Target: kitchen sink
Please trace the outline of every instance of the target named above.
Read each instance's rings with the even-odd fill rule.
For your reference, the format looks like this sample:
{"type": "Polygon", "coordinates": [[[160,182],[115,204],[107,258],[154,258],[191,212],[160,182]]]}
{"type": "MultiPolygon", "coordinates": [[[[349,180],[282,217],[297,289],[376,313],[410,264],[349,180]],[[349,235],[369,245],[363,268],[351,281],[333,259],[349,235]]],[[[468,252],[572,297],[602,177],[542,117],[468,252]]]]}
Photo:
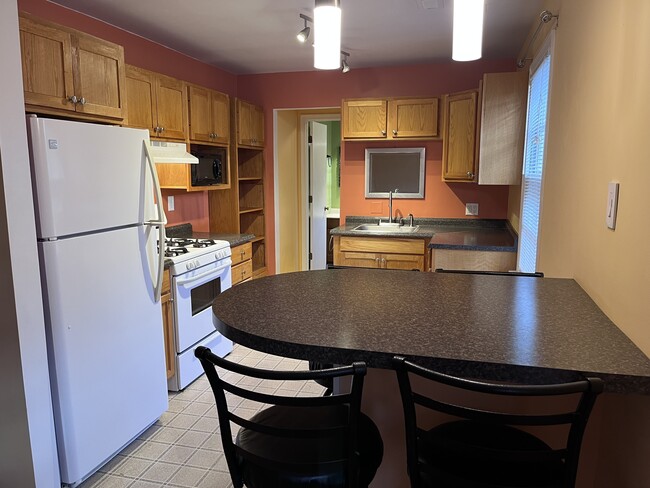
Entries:
{"type": "Polygon", "coordinates": [[[377,233],[381,234],[384,233],[409,233],[416,232],[419,228],[419,226],[413,226],[413,227],[396,224],[390,224],[363,224],[356,227],[351,230],[353,231],[357,231],[377,233]]]}

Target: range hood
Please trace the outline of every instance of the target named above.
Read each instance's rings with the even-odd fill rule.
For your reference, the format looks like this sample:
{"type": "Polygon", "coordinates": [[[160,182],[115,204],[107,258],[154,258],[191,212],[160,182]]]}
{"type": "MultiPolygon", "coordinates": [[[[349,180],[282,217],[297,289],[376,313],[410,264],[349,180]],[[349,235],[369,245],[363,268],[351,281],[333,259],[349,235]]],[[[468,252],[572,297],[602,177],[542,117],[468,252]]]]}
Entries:
{"type": "Polygon", "coordinates": [[[150,141],[149,152],[154,163],[160,164],[175,163],[198,164],[198,158],[187,152],[185,143],[181,143],[158,141],[150,141]]]}

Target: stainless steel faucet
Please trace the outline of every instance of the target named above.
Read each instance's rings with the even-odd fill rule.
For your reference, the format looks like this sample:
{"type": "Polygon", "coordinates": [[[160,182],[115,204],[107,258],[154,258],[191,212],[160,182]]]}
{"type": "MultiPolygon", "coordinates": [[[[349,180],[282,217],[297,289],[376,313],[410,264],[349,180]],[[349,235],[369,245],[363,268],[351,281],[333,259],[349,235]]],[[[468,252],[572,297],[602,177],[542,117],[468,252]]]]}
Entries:
{"type": "Polygon", "coordinates": [[[392,196],[393,192],[396,193],[399,191],[397,188],[394,190],[389,191],[389,216],[388,223],[392,223],[393,221],[393,216],[392,218],[393,213],[392,208],[392,196]]]}
{"type": "Polygon", "coordinates": [[[414,217],[412,213],[410,213],[408,214],[409,220],[409,226],[412,227],[414,226],[414,217]]]}

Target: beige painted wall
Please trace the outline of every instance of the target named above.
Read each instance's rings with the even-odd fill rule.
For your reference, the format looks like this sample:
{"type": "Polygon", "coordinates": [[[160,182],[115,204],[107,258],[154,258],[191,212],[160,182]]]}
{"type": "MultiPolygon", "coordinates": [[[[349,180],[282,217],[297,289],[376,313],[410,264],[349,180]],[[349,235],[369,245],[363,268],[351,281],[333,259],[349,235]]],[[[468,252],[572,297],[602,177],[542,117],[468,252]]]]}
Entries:
{"type": "Polygon", "coordinates": [[[301,266],[300,259],[301,240],[299,208],[300,186],[300,169],[298,153],[298,136],[299,132],[297,111],[277,111],[277,128],[276,135],[277,159],[278,211],[279,217],[277,225],[279,240],[278,252],[280,261],[277,273],[299,271],[301,266]]]}
{"type": "MultiPolygon", "coordinates": [[[[553,64],[545,178],[543,190],[538,269],[550,276],[574,278],[618,327],[650,356],[650,254],[647,250],[650,237],[647,196],[650,182],[650,89],[650,3],[646,0],[566,0],[546,2],[553,12],[560,12],[553,64]],[[617,229],[613,232],[605,226],[607,187],[610,180],[620,181],[617,229]]],[[[599,430],[599,454],[592,481],[580,486],[615,487],[650,487],[650,397],[605,395],[599,401],[602,414],[592,419],[599,430]]],[[[519,187],[511,189],[509,216],[518,225],[519,219],[519,187]]]]}

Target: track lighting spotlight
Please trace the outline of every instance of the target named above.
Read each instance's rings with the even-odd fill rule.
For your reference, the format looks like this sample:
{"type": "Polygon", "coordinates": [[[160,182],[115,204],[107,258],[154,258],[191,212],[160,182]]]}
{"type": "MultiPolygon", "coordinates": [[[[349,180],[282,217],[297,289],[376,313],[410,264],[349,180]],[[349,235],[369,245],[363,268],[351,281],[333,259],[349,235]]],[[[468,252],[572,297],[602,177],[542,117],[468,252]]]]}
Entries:
{"type": "Polygon", "coordinates": [[[341,69],[342,73],[346,73],[350,71],[350,67],[347,61],[348,58],[350,54],[344,51],[341,51],[341,54],[343,57],[341,61],[341,69]]]}
{"type": "Polygon", "coordinates": [[[306,42],[310,35],[311,29],[307,24],[308,21],[313,23],[313,20],[309,17],[303,14],[300,14],[300,19],[301,17],[304,21],[304,27],[297,35],[297,39],[302,43],[306,42]]]}

